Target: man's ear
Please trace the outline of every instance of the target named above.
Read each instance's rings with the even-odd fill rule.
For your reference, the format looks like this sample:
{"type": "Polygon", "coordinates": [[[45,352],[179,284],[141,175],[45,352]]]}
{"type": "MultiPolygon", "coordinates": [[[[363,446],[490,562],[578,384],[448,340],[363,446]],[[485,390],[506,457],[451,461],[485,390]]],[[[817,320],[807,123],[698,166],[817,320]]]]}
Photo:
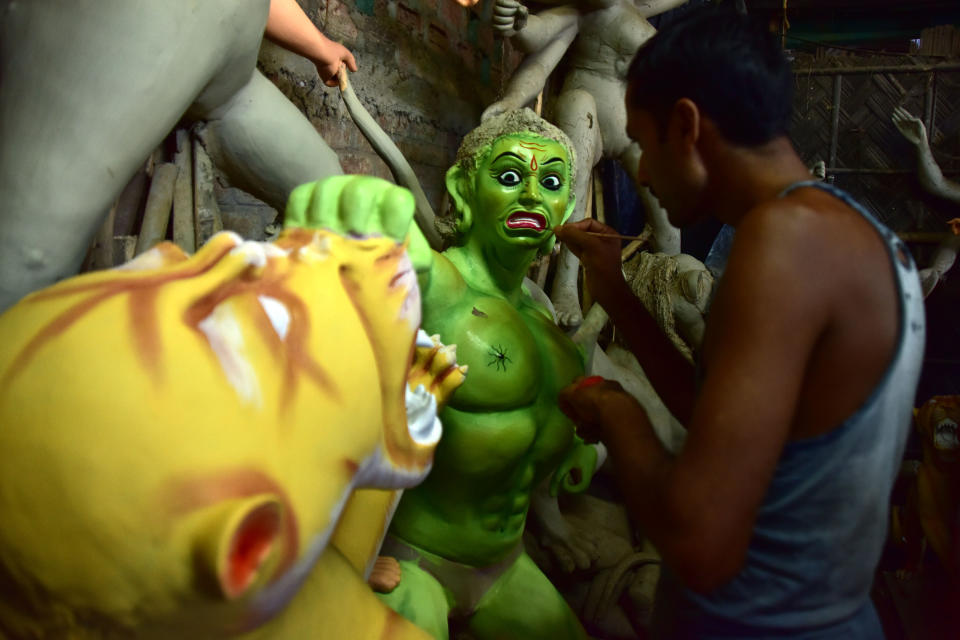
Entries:
{"type": "Polygon", "coordinates": [[[679,141],[685,150],[689,150],[696,145],[699,140],[701,132],[701,115],[697,106],[693,101],[687,98],[681,98],[674,103],[668,123],[668,139],[679,141]]]}
{"type": "Polygon", "coordinates": [[[469,232],[472,226],[472,210],[470,204],[472,193],[472,189],[469,183],[469,176],[458,165],[454,165],[447,171],[445,180],[448,191],[452,199],[456,216],[456,230],[461,235],[469,232]]]}

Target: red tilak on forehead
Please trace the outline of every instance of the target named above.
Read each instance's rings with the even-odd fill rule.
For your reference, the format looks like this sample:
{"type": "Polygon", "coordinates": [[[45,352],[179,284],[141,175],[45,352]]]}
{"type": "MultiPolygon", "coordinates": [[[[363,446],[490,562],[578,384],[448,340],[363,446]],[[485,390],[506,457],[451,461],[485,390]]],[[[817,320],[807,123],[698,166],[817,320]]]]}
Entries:
{"type": "MultiPolygon", "coordinates": [[[[519,144],[522,148],[529,149],[533,151],[544,151],[545,147],[541,145],[534,143],[530,143],[522,141],[519,144]]],[[[532,155],[530,162],[530,168],[532,171],[536,171],[538,167],[538,164],[536,160],[535,155],[532,155]]]]}

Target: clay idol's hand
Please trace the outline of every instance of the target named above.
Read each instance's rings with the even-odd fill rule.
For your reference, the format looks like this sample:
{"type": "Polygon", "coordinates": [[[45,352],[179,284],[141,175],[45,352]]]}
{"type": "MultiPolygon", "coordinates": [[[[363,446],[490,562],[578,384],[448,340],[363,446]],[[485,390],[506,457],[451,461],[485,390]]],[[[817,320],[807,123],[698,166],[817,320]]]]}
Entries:
{"type": "Polygon", "coordinates": [[[298,186],[290,195],[285,212],[284,227],[323,228],[345,235],[360,237],[377,235],[390,237],[400,242],[406,242],[414,268],[421,272],[432,264],[432,253],[424,236],[414,222],[415,199],[409,190],[372,176],[336,176],[298,186]]]}
{"type": "Polygon", "coordinates": [[[597,465],[597,452],[593,446],[577,441],[573,448],[562,461],[554,473],[550,483],[550,496],[556,496],[562,486],[564,491],[572,493],[580,493],[588,487],[597,465]]]}
{"type": "Polygon", "coordinates": [[[378,556],[372,569],[368,582],[373,591],[386,594],[391,592],[398,586],[402,579],[402,569],[398,562],[395,558],[388,556],[378,556]]]}
{"type": "Polygon", "coordinates": [[[505,98],[493,103],[486,108],[481,115],[481,121],[484,121],[488,119],[522,107],[522,104],[515,104],[510,100],[505,98]]]}
{"type": "Polygon", "coordinates": [[[494,4],[493,13],[491,23],[494,29],[503,37],[511,37],[521,30],[525,27],[529,14],[528,9],[522,4],[516,0],[497,0],[494,4]]]}
{"type": "Polygon", "coordinates": [[[922,121],[913,115],[903,107],[897,107],[894,111],[892,118],[893,122],[904,137],[915,146],[920,145],[927,146],[927,135],[925,127],[922,121]]]}
{"type": "Polygon", "coordinates": [[[591,218],[587,218],[578,222],[559,226],[555,228],[556,237],[568,247],[580,260],[584,267],[587,287],[592,297],[607,309],[612,308],[611,304],[624,295],[630,295],[629,288],[624,279],[621,262],[620,240],[614,229],[591,218]]]}

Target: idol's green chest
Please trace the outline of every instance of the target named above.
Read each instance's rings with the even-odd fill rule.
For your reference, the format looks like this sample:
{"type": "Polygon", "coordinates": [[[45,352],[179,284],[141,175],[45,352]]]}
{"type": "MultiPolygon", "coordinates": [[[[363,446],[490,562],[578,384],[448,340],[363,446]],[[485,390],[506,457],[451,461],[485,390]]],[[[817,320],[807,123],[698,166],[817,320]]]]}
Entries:
{"type": "Polygon", "coordinates": [[[461,411],[480,412],[506,411],[536,405],[544,402],[555,404],[557,393],[584,370],[578,347],[546,317],[531,305],[522,302],[517,309],[504,299],[474,294],[468,290],[459,303],[434,316],[428,313],[424,316],[424,329],[429,333],[439,333],[443,342],[457,344],[457,362],[469,366],[467,381],[454,393],[449,405],[461,411]]]}
{"type": "Polygon", "coordinates": [[[558,392],[583,372],[582,356],[576,345],[530,302],[521,302],[517,308],[504,299],[476,294],[468,289],[457,304],[446,308],[442,314],[424,316],[424,329],[429,333],[439,333],[443,342],[457,344],[457,362],[469,366],[465,382],[453,395],[441,418],[444,425],[444,436],[438,448],[434,471],[438,478],[451,470],[495,483],[503,481],[529,483],[553,467],[572,442],[573,426],[557,406],[558,392]],[[511,476],[525,467],[532,472],[531,478],[522,480],[511,476]]]}

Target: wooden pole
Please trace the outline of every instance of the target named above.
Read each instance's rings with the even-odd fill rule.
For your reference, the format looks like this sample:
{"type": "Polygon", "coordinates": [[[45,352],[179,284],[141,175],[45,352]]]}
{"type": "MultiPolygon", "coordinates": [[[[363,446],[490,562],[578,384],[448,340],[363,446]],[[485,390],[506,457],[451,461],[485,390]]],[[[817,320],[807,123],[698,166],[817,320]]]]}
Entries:
{"type": "Polygon", "coordinates": [[[113,253],[113,236],[117,207],[117,200],[111,207],[107,216],[97,233],[90,251],[89,258],[82,271],[92,271],[112,268],[114,266],[113,253]]]}
{"type": "Polygon", "coordinates": [[[595,216],[598,221],[605,224],[606,223],[603,193],[603,185],[598,167],[595,167],[592,174],[593,180],[593,198],[596,215],[595,216]]]}
{"type": "MultiPolygon", "coordinates": [[[[915,170],[909,169],[877,168],[860,168],[838,167],[829,167],[825,169],[827,174],[879,175],[899,175],[916,174],[915,170]]],[[[943,175],[960,175],[960,171],[943,171],[943,175]]]]}
{"type": "Polygon", "coordinates": [[[831,134],[828,166],[836,166],[837,162],[840,106],[842,91],[842,76],[838,75],[834,78],[833,87],[833,94],[831,130],[831,134]]]}
{"type": "Polygon", "coordinates": [[[937,244],[946,240],[957,237],[957,236],[949,232],[901,232],[896,235],[905,242],[933,244],[937,244]]]}
{"type": "Polygon", "coordinates": [[[194,193],[194,209],[195,246],[198,250],[211,236],[223,229],[218,205],[215,197],[213,185],[214,178],[213,165],[203,146],[195,139],[193,143],[194,193]]]}
{"type": "Polygon", "coordinates": [[[178,172],[177,165],[170,163],[159,163],[155,166],[145,209],[143,221],[135,250],[135,255],[139,255],[165,239],[170,219],[171,210],[174,194],[174,186],[178,172]]]}
{"type": "Polygon", "coordinates": [[[904,65],[851,66],[847,66],[840,68],[795,68],[793,71],[795,75],[847,75],[889,73],[924,73],[942,71],[960,71],[960,63],[943,63],[941,64],[908,66],[904,65]]]}
{"type": "Polygon", "coordinates": [[[177,149],[174,158],[174,162],[178,169],[178,173],[174,187],[173,204],[173,230],[172,235],[174,243],[190,255],[196,251],[195,241],[193,191],[192,148],[189,134],[184,128],[176,131],[176,145],[177,149]]]}

